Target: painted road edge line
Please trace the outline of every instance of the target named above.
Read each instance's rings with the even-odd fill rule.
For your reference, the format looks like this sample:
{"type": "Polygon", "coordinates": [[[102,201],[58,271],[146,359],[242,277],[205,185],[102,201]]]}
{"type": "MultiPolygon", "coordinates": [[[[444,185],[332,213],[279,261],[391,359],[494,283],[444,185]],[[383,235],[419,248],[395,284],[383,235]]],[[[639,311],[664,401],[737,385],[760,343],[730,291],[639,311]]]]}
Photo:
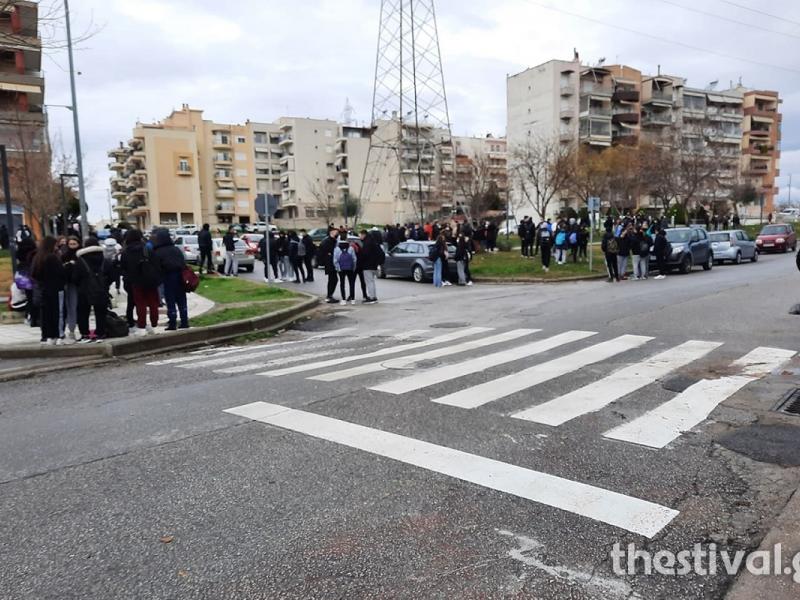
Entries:
{"type": "Polygon", "coordinates": [[[601,488],[543,473],[446,447],[316,414],[262,402],[256,402],[225,410],[226,413],[332,442],[411,465],[582,516],[650,538],[655,536],[679,515],[679,511],[654,503],[601,488]]]}

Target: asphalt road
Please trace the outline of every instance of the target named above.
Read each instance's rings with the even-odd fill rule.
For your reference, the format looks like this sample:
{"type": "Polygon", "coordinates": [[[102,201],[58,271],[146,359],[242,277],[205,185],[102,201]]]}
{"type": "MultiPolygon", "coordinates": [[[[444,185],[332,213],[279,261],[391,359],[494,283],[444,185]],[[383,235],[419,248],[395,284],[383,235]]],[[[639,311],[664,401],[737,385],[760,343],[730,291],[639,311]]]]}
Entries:
{"type": "Polygon", "coordinates": [[[1,384],[0,402],[0,598],[236,598],[535,598],[539,599],[722,598],[733,580],[729,576],[614,574],[609,553],[614,544],[677,551],[712,542],[732,550],[755,548],[799,483],[800,418],[769,411],[782,394],[800,384],[797,335],[800,319],[786,312],[800,297],[800,281],[792,255],[763,257],[759,263],[720,267],[660,281],[434,288],[403,281],[379,282],[380,305],[331,307],[324,316],[266,342],[193,354],[168,355],[1,384]],[[673,349],[697,340],[684,364],[667,370],[655,355],[678,361],[673,349]],[[548,403],[560,425],[546,424],[541,407],[548,403]]]}

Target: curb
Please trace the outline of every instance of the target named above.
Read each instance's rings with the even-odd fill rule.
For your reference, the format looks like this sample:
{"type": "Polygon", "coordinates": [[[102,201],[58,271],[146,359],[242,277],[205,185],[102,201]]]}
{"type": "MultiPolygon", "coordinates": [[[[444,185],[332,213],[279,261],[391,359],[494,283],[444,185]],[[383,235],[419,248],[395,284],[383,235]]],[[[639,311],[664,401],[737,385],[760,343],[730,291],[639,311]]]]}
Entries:
{"type": "Polygon", "coordinates": [[[588,281],[592,281],[600,279],[606,279],[608,275],[600,274],[595,275],[590,275],[570,277],[554,279],[538,278],[513,277],[509,278],[496,278],[486,277],[488,278],[474,277],[473,280],[477,283],[499,284],[508,283],[530,284],[534,283],[555,284],[567,282],[588,281]]]}
{"type": "Polygon", "coordinates": [[[206,344],[217,343],[248,334],[282,327],[295,321],[318,305],[321,298],[302,292],[297,293],[308,298],[296,306],[281,310],[264,316],[205,327],[171,332],[161,335],[138,338],[127,337],[101,344],[46,347],[30,345],[0,348],[0,359],[49,358],[82,358],[105,359],[163,352],[206,344]]]}

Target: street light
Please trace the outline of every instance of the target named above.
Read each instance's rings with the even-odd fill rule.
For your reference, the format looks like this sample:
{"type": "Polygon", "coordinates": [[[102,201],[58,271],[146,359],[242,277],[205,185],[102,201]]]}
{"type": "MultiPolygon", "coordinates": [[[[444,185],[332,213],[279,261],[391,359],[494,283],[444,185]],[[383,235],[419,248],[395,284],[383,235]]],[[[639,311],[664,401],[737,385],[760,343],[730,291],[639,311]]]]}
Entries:
{"type": "Polygon", "coordinates": [[[62,206],[63,231],[63,235],[68,235],[68,209],[65,191],[65,187],[64,182],[65,178],[75,178],[79,176],[76,174],[63,174],[63,173],[59,175],[61,188],[62,206]]]}
{"type": "Polygon", "coordinates": [[[82,237],[88,236],[88,224],[86,212],[86,201],[84,175],[79,123],[78,106],[76,89],[71,28],[69,6],[68,0],[64,0],[66,30],[72,103],[70,108],[73,115],[73,124],[76,150],[77,172],[79,187],[80,202],[81,232],[82,237]]]}

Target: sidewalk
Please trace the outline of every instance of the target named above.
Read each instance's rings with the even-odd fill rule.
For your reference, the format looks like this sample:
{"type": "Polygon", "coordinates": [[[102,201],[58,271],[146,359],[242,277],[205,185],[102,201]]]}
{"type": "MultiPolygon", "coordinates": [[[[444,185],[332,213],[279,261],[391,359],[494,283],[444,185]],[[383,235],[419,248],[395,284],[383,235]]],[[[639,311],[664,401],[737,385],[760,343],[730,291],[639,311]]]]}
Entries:
{"type": "MultiPolygon", "coordinates": [[[[41,336],[39,327],[33,327],[23,324],[0,324],[0,347],[9,346],[32,345],[39,345],[41,336]]],[[[190,320],[209,311],[214,307],[214,303],[198,294],[192,293],[187,296],[188,309],[190,320]]],[[[121,290],[119,295],[112,293],[113,311],[124,318],[127,300],[127,295],[121,290]]],[[[166,312],[166,307],[160,308],[159,326],[156,330],[156,334],[164,334],[167,323],[166,312]]],[[[90,320],[90,329],[94,329],[94,319],[93,316],[90,320]]]]}

